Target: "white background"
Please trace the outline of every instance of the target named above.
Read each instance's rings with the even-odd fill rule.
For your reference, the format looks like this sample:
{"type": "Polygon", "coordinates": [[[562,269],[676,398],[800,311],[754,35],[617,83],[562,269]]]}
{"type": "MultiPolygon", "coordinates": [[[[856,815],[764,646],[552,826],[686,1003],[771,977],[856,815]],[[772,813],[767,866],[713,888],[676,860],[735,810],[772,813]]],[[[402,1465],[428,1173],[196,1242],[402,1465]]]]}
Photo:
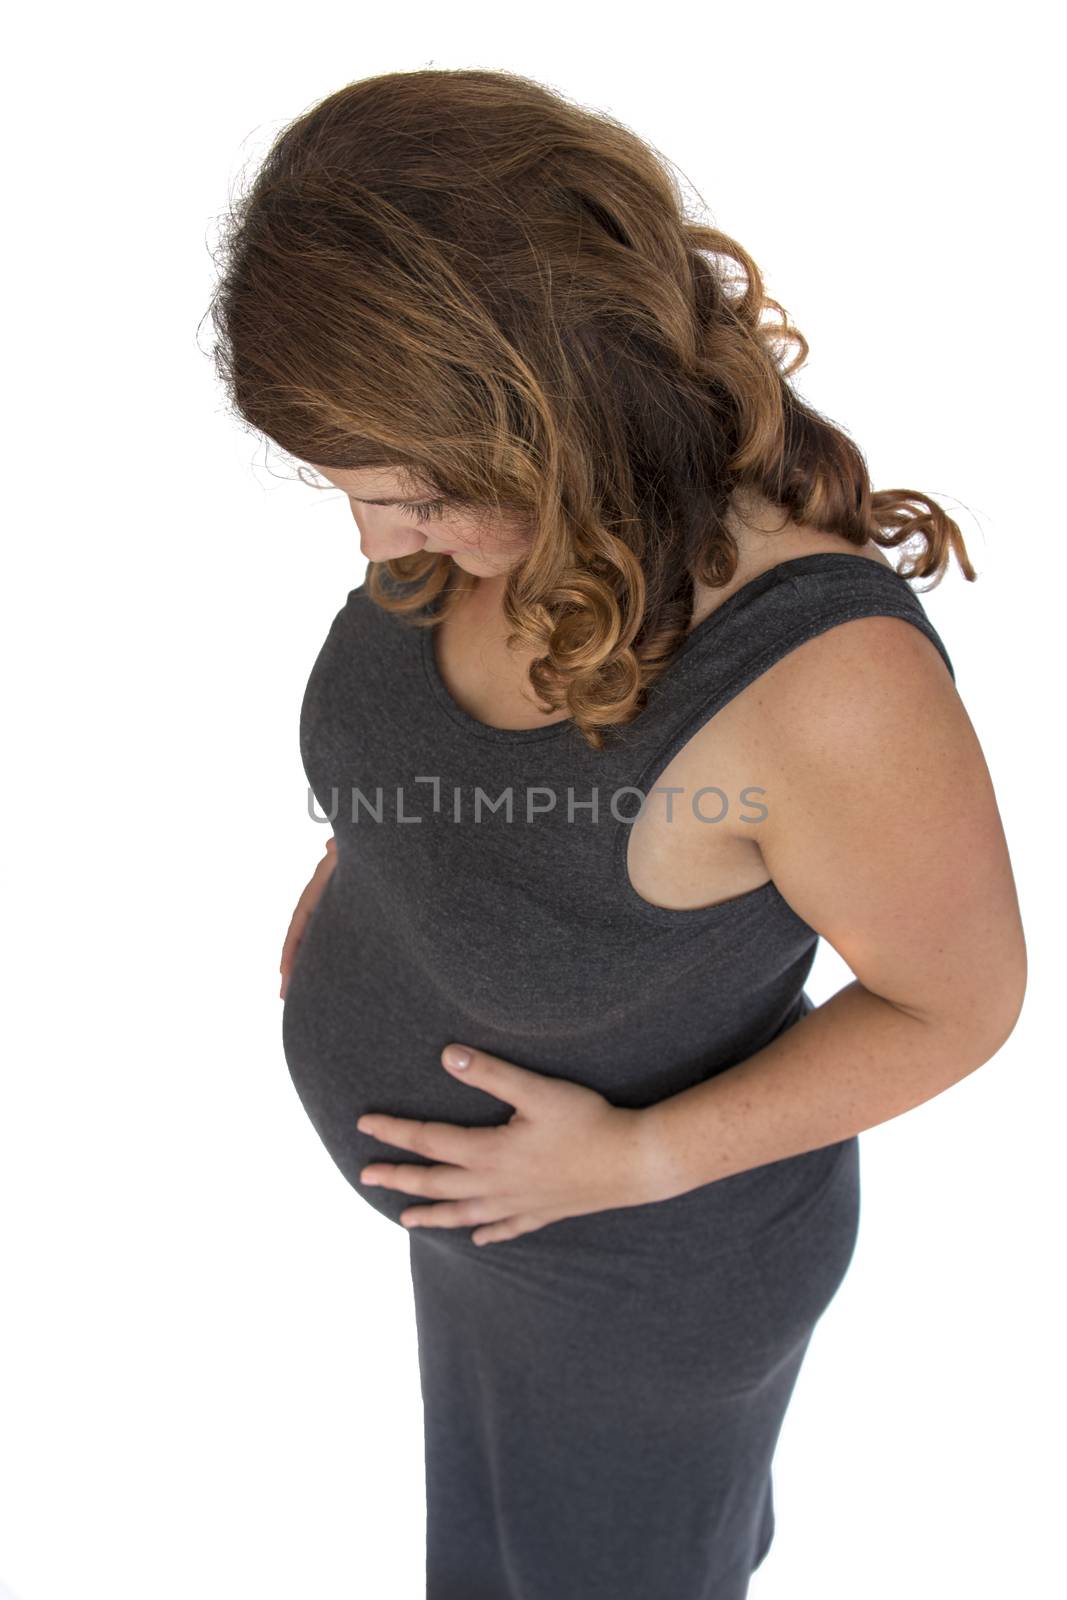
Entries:
{"type": "MultiPolygon", "coordinates": [[[[226,414],[209,358],[214,222],[283,123],[347,81],[386,70],[477,65],[517,70],[626,122],[675,162],[720,227],[747,246],[812,348],[797,387],[862,445],[876,486],[928,491],[959,519],[980,579],[969,586],[956,568],[923,602],[946,643],[993,776],[1023,904],[1031,967],[1024,1017],[996,1059],[931,1103],[862,1136],[863,1216],[855,1263],[812,1341],[774,1466],[778,1531],[752,1600],[946,1600],[1061,1595],[1062,1273],[1062,839],[1056,782],[1064,684],[1061,132],[1052,112],[1057,62],[1036,3],[983,13],[970,6],[662,6],[627,17],[616,8],[309,4],[82,8],[19,15],[9,46],[5,102],[5,684],[7,691],[5,1048],[0,1115],[2,1413],[0,1431],[0,1574],[16,1600],[420,1599],[423,1555],[421,1417],[405,1236],[361,1202],[326,1156],[294,1095],[281,1053],[277,962],[290,913],[324,843],[306,811],[296,720],[306,677],[330,620],[364,569],[344,498],[307,488],[226,414]]],[[[808,991],[818,1004],[850,976],[824,944],[808,991]]]]}

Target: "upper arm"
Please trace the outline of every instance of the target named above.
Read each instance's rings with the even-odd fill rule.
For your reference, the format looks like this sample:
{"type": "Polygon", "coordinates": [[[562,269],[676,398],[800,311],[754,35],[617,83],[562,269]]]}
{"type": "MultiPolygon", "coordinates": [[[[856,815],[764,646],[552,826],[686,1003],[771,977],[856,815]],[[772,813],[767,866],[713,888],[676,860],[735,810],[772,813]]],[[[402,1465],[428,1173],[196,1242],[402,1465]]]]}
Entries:
{"type": "Polygon", "coordinates": [[[784,657],[761,699],[759,750],[767,816],[759,826],[759,843],[769,872],[789,905],[836,949],[864,987],[921,1019],[946,1023],[998,1047],[1014,1028],[1026,985],[1026,952],[1015,885],[993,786],[976,734],[938,650],[917,627],[900,617],[872,616],[835,626],[784,657]]]}

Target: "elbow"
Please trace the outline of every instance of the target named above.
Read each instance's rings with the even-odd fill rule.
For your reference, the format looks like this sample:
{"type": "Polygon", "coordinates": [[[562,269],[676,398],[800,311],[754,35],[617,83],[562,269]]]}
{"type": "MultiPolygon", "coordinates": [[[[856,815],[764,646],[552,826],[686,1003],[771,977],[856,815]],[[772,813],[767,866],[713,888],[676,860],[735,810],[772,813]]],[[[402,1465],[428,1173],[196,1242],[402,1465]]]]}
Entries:
{"type": "Polygon", "coordinates": [[[1012,1034],[1021,1016],[1024,1004],[1027,984],[1025,955],[1022,962],[1022,973],[1018,984],[1009,991],[1001,1018],[996,1047],[999,1050],[1012,1034]]]}
{"type": "Polygon", "coordinates": [[[914,1020],[926,1025],[938,1038],[947,1057],[958,1065],[967,1062],[965,1071],[970,1072],[996,1056],[1014,1032],[1023,1010],[1027,985],[1027,966],[1025,945],[1020,941],[998,961],[994,975],[979,982],[973,973],[971,982],[946,980],[941,986],[941,1003],[909,1004],[896,1000],[889,1001],[914,1020]]]}
{"type": "Polygon", "coordinates": [[[995,982],[988,985],[980,1000],[976,999],[973,1009],[973,1017],[984,1051],[983,1061],[987,1061],[997,1054],[1014,1032],[1022,1013],[1026,995],[1028,972],[1025,944],[1021,939],[1019,944],[1004,961],[995,982]]]}

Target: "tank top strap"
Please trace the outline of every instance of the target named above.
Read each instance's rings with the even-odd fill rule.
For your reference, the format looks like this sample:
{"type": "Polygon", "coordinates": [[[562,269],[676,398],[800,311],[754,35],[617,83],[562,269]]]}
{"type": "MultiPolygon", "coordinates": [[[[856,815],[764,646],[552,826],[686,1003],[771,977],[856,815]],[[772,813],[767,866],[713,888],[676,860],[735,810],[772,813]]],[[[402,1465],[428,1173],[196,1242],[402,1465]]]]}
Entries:
{"type": "Polygon", "coordinates": [[[877,615],[898,617],[915,625],[938,650],[954,683],[955,673],[949,654],[916,593],[896,569],[863,556],[839,552],[818,552],[777,563],[737,589],[686,636],[661,678],[651,687],[645,711],[621,730],[628,755],[644,762],[653,752],[668,760],[697,726],[710,719],[745,688],[802,643],[848,620],[877,615]]]}

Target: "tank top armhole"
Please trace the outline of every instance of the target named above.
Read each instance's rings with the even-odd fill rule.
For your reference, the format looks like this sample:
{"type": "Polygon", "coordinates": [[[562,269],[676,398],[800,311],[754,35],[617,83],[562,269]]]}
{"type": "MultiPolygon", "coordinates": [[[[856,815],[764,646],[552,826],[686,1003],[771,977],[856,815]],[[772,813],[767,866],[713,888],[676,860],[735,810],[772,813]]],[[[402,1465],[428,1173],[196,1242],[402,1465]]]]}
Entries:
{"type": "MultiPolygon", "coordinates": [[[[667,714],[656,719],[657,736],[645,745],[627,784],[648,797],[673,759],[695,735],[745,689],[797,647],[845,622],[872,616],[892,616],[915,625],[937,649],[954,684],[955,672],[949,653],[910,585],[894,570],[861,557],[828,555],[784,564],[780,575],[773,568],[754,582],[717,629],[714,611],[707,620],[713,627],[686,652],[672,681],[668,672],[667,714]]],[[[795,917],[771,880],[737,897],[706,906],[681,909],[656,906],[639,895],[630,882],[627,867],[628,826],[618,828],[613,849],[613,876],[624,903],[642,918],[662,924],[702,924],[743,916],[772,900],[785,913],[795,917]]]]}

